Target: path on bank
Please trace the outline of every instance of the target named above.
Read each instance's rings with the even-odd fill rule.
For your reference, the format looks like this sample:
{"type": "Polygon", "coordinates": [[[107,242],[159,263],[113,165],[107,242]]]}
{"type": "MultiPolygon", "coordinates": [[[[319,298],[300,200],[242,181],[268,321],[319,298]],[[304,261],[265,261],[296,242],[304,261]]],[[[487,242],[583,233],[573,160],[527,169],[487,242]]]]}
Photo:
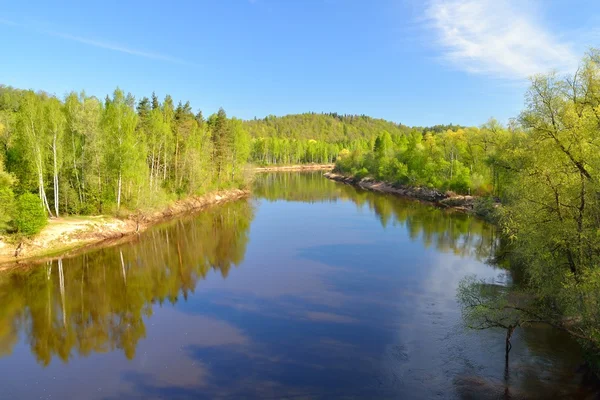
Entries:
{"type": "Polygon", "coordinates": [[[272,166],[258,167],[254,168],[254,171],[259,172],[265,172],[288,171],[299,171],[322,170],[327,170],[332,171],[336,164],[302,164],[300,165],[286,165],[278,166],[276,165],[272,166]]]}

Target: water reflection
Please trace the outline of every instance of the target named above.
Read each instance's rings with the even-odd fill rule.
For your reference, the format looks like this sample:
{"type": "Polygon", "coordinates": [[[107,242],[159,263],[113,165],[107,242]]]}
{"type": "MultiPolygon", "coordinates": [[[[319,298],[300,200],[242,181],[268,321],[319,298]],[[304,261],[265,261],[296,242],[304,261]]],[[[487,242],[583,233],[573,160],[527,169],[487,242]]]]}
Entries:
{"type": "MultiPolygon", "coordinates": [[[[460,278],[473,273],[492,279],[507,280],[505,271],[485,264],[498,246],[492,227],[469,216],[444,211],[420,203],[367,192],[326,180],[318,173],[281,173],[259,175],[253,200],[236,202],[147,231],[137,241],[54,262],[0,273],[0,370],[5,380],[3,394],[10,398],[44,397],[105,399],[128,398],[315,398],[502,398],[505,391],[503,376],[503,332],[464,332],[454,294],[460,278]]],[[[516,333],[512,355],[513,371],[509,389],[514,398],[535,398],[559,393],[565,397],[585,396],[573,372],[579,359],[574,347],[555,345],[565,338],[553,331],[533,330],[516,333]]]]}
{"type": "Polygon", "coordinates": [[[413,240],[422,242],[427,248],[432,247],[441,252],[451,252],[462,257],[474,257],[480,260],[487,260],[494,254],[499,243],[493,226],[469,215],[451,210],[444,210],[425,203],[359,189],[343,184],[334,184],[322,176],[322,172],[308,172],[300,174],[292,172],[263,173],[257,176],[254,193],[257,197],[273,201],[324,202],[349,201],[355,204],[361,210],[368,210],[375,214],[384,228],[390,225],[405,228],[409,236],[413,240]]]}
{"type": "Polygon", "coordinates": [[[204,212],[190,219],[177,221],[154,229],[142,235],[137,241],[114,248],[102,249],[73,258],[56,260],[41,266],[34,266],[24,271],[18,269],[0,274],[0,354],[8,354],[17,341],[19,332],[25,330],[31,350],[41,364],[48,365],[55,356],[67,362],[74,354],[85,356],[93,352],[102,353],[120,349],[130,360],[135,356],[137,343],[146,336],[146,325],[143,318],[152,316],[154,304],[176,303],[180,297],[187,298],[212,269],[227,277],[232,266],[242,264],[248,239],[248,232],[253,213],[251,204],[241,201],[204,212]]]}

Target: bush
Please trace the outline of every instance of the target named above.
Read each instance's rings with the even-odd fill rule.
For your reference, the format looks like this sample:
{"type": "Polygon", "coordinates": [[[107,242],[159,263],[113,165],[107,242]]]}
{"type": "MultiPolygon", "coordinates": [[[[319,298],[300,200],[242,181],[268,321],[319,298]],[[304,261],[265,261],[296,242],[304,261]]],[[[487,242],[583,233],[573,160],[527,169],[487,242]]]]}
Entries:
{"type": "MultiPolygon", "coordinates": [[[[0,233],[6,230],[9,222],[12,218],[14,213],[14,197],[12,187],[14,180],[11,175],[5,173],[2,169],[2,165],[0,164],[0,233]]],[[[3,161],[0,158],[0,163],[3,161]]]]}
{"type": "Polygon", "coordinates": [[[369,171],[365,168],[364,167],[352,175],[359,180],[364,178],[368,176],[369,175],[369,171]]]}
{"type": "Polygon", "coordinates": [[[16,207],[16,215],[14,221],[17,231],[21,234],[27,236],[32,236],[40,232],[47,223],[48,222],[46,212],[38,196],[30,193],[24,193],[17,198],[16,207]]]}

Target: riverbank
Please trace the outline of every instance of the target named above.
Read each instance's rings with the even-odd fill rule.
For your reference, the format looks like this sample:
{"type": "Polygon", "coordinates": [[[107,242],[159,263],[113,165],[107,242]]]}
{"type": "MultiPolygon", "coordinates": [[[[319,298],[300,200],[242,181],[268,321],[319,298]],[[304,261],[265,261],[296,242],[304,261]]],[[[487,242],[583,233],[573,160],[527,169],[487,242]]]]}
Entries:
{"type": "Polygon", "coordinates": [[[288,171],[306,171],[329,170],[333,170],[336,164],[303,164],[299,165],[290,165],[274,166],[258,167],[254,168],[254,172],[265,172],[288,171]]]}
{"type": "Polygon", "coordinates": [[[121,240],[145,230],[154,225],[178,216],[199,211],[208,207],[245,197],[250,194],[250,190],[230,189],[177,201],[169,205],[164,209],[143,214],[139,213],[131,214],[128,218],[124,219],[108,216],[77,216],[51,219],[48,224],[41,232],[31,239],[25,239],[21,242],[13,242],[9,237],[0,237],[0,267],[32,259],[38,259],[77,250],[91,246],[121,240]]]}
{"type": "Polygon", "coordinates": [[[375,180],[371,178],[365,178],[359,179],[331,172],[323,174],[325,177],[332,180],[356,186],[363,189],[383,193],[387,193],[433,203],[439,206],[470,213],[474,212],[476,202],[479,197],[473,196],[456,195],[448,192],[442,192],[436,189],[404,185],[396,185],[385,182],[375,180]]]}

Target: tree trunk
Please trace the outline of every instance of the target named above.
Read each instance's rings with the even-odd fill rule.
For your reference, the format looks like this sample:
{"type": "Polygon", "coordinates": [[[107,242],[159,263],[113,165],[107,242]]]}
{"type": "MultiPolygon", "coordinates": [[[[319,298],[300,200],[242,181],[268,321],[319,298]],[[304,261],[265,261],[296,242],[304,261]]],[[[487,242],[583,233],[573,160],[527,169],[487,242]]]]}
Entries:
{"type": "Polygon", "coordinates": [[[75,133],[71,132],[71,137],[73,157],[73,171],[75,175],[77,186],[78,193],[78,197],[80,202],[80,207],[82,206],[84,202],[83,195],[83,186],[81,181],[79,175],[77,164],[76,147],[74,138],[74,134],[75,133]]]}
{"type": "Polygon", "coordinates": [[[121,200],[122,182],[122,175],[121,171],[119,171],[118,182],[117,204],[117,210],[121,209],[120,208],[121,200]]]}
{"type": "Polygon", "coordinates": [[[38,174],[38,178],[39,196],[50,217],[54,217],[50,209],[49,205],[45,191],[43,173],[43,167],[40,150],[38,148],[38,157],[37,164],[38,174]]]}
{"type": "Polygon", "coordinates": [[[53,152],[53,175],[54,197],[54,205],[55,213],[56,217],[59,217],[59,191],[58,178],[57,155],[57,149],[56,142],[57,136],[55,132],[53,139],[53,146],[52,144],[53,152]]]}
{"type": "Polygon", "coordinates": [[[508,368],[509,358],[509,354],[512,348],[511,339],[513,333],[517,326],[509,325],[507,329],[506,337],[505,342],[505,358],[506,368],[508,368]]]}

